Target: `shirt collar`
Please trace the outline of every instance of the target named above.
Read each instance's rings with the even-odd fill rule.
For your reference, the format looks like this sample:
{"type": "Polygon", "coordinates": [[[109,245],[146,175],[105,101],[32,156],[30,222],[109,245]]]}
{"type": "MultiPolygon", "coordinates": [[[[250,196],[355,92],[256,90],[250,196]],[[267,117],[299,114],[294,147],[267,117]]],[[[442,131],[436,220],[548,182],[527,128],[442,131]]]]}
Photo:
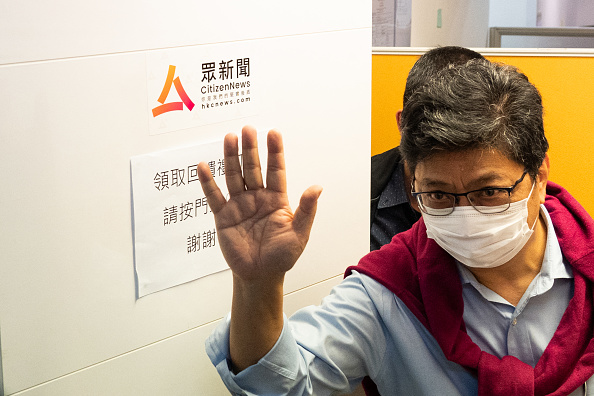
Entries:
{"type": "Polygon", "coordinates": [[[400,162],[394,171],[388,183],[380,195],[378,205],[379,209],[398,205],[408,203],[408,199],[404,183],[404,170],[403,163],[400,162]]]}
{"type": "Polygon", "coordinates": [[[569,278],[573,278],[573,273],[570,266],[566,263],[564,261],[561,249],[549,214],[544,205],[541,205],[541,213],[543,213],[547,221],[547,242],[542,266],[533,290],[532,291],[532,295],[538,295],[543,293],[550,289],[555,279],[569,278]]]}

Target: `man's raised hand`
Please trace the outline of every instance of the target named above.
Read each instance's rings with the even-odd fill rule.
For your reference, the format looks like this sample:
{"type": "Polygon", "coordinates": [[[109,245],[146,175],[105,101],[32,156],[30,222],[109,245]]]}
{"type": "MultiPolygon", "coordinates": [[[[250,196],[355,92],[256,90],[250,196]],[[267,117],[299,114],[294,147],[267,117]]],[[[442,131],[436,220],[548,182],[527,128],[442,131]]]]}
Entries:
{"type": "Polygon", "coordinates": [[[235,275],[244,281],[249,283],[283,278],[285,272],[291,269],[303,251],[307,243],[315,214],[318,198],[322,190],[320,186],[312,186],[303,193],[297,210],[293,213],[289,205],[286,189],[286,175],[282,139],[279,132],[271,130],[267,136],[268,158],[265,186],[263,180],[258,151],[256,130],[251,127],[244,127],[242,131],[242,143],[243,173],[238,154],[238,136],[230,134],[226,136],[224,142],[225,174],[229,196],[228,200],[224,197],[213,178],[210,169],[205,162],[198,165],[199,178],[204,192],[215,217],[218,239],[225,259],[235,275]]]}

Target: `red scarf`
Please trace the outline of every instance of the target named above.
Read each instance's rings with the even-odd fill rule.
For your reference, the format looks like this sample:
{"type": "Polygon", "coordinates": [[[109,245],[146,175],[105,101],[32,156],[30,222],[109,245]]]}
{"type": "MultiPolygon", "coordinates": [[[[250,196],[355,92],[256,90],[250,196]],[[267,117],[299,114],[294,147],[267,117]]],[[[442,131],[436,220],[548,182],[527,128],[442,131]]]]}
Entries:
{"type": "MultiPolygon", "coordinates": [[[[512,356],[506,356],[501,359],[483,351],[467,335],[463,318],[462,287],[454,259],[426,235],[426,228],[421,218],[409,231],[397,235],[391,243],[363,257],[357,266],[349,267],[346,274],[354,270],[372,277],[397,295],[436,339],[447,359],[461,365],[477,374],[479,395],[567,395],[585,383],[594,373],[594,297],[593,293],[594,271],[594,221],[582,207],[565,189],[549,181],[545,206],[551,218],[564,257],[572,267],[574,276],[574,294],[553,337],[534,368],[512,356]]],[[[373,383],[367,378],[364,383],[367,395],[380,395],[373,383]]]]}

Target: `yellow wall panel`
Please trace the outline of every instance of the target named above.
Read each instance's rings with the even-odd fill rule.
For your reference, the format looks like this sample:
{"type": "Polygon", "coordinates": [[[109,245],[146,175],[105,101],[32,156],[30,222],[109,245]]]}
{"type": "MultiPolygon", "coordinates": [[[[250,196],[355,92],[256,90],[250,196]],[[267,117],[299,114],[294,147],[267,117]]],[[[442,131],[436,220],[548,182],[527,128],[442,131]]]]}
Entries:
{"type": "Polygon", "coordinates": [[[398,145],[400,140],[400,135],[397,126],[395,115],[398,110],[402,108],[402,99],[405,87],[406,77],[414,64],[418,57],[414,55],[372,55],[372,126],[371,145],[372,155],[378,154],[398,145]]]}
{"type": "MultiPolygon", "coordinates": [[[[549,179],[564,186],[586,209],[590,214],[594,214],[594,187],[592,181],[594,166],[594,135],[590,130],[594,123],[594,112],[592,108],[594,101],[594,57],[518,56],[487,56],[489,60],[517,66],[541,92],[545,111],[544,120],[545,132],[550,144],[551,173],[549,179]]],[[[395,112],[402,107],[402,97],[408,72],[418,57],[417,55],[377,54],[372,56],[372,134],[371,155],[378,154],[398,145],[400,138],[395,119],[395,112]]]]}

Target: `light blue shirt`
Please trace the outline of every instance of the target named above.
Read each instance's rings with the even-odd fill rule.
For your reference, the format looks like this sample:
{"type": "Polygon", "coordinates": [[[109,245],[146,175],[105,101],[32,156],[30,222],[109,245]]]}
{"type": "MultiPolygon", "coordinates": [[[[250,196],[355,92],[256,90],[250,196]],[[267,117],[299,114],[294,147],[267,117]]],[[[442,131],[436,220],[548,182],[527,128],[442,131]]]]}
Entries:
{"type": "MultiPolygon", "coordinates": [[[[235,375],[229,369],[229,315],[206,341],[206,351],[229,390],[235,395],[328,395],[351,391],[366,376],[372,377],[382,395],[477,395],[477,378],[457,364],[447,360],[437,342],[400,299],[382,285],[367,276],[353,272],[323,300],[321,306],[303,308],[287,320],[277,343],[258,363],[235,375]]],[[[571,269],[564,263],[554,231],[546,210],[542,207],[548,222],[547,246],[541,271],[528,288],[516,308],[495,293],[479,284],[469,271],[459,265],[465,306],[464,317],[470,337],[484,350],[499,356],[510,354],[529,364],[534,365],[551,338],[572,295],[573,289],[571,269]]],[[[583,395],[585,389],[581,388],[571,395],[583,395]]]]}
{"type": "Polygon", "coordinates": [[[532,281],[519,302],[515,307],[496,293],[478,282],[471,272],[460,263],[458,267],[463,286],[464,312],[464,319],[469,336],[483,350],[500,358],[506,355],[511,355],[534,367],[550,341],[573,294],[573,274],[570,266],[565,262],[548,213],[544,207],[541,213],[545,215],[547,220],[547,244],[540,273],[532,281]]]}

